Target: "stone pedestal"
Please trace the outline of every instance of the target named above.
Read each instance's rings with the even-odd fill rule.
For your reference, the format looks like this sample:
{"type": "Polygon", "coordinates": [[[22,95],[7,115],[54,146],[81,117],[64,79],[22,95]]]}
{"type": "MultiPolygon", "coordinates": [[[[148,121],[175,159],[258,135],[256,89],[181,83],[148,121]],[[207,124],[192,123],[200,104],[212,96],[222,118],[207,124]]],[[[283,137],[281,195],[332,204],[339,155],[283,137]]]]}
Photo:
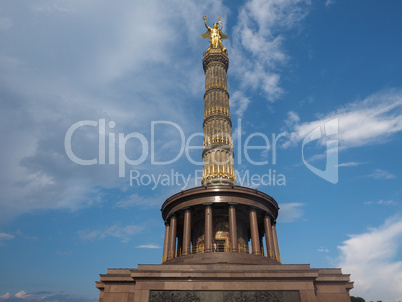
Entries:
{"type": "MultiPolygon", "coordinates": [[[[205,302],[221,302],[248,301],[269,302],[273,301],[290,302],[350,302],[349,290],[353,287],[348,275],[342,274],[341,269],[313,269],[308,265],[285,265],[281,264],[251,265],[246,265],[231,263],[222,264],[160,265],[139,265],[137,269],[109,269],[107,275],[101,275],[101,281],[97,283],[97,288],[101,289],[100,302],[186,302],[190,301],[205,302]]],[[[254,256],[263,258],[263,256],[254,256]]]]}

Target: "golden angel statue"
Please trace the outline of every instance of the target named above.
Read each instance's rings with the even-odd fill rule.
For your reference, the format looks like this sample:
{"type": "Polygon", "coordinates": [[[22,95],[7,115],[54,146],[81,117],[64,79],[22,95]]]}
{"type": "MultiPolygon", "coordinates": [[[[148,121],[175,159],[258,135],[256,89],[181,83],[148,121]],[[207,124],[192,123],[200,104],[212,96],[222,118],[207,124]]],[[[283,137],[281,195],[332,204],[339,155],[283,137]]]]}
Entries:
{"type": "Polygon", "coordinates": [[[209,27],[206,22],[207,18],[206,16],[203,16],[203,18],[207,31],[200,37],[204,39],[209,37],[210,41],[210,46],[207,50],[211,49],[212,48],[219,48],[223,51],[227,51],[226,50],[222,43],[222,39],[227,39],[230,37],[228,36],[222,32],[222,27],[223,29],[222,23],[220,17],[218,17],[219,19],[219,23],[215,23],[213,24],[213,28],[209,27]]]}

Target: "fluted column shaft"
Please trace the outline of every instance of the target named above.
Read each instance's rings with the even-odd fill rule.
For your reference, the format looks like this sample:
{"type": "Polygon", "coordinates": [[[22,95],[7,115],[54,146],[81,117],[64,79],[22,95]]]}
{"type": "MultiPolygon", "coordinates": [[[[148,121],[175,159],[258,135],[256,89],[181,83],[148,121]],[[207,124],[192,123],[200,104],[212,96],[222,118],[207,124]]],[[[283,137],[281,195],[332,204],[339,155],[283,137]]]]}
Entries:
{"type": "Polygon", "coordinates": [[[251,208],[249,212],[250,220],[250,229],[252,244],[252,253],[258,255],[262,254],[261,253],[260,248],[260,242],[258,228],[257,214],[255,209],[251,208]]]}
{"type": "Polygon", "coordinates": [[[267,214],[264,218],[264,223],[265,235],[267,250],[267,256],[270,258],[275,258],[275,254],[273,242],[272,227],[271,223],[271,219],[267,214]]]}
{"type": "Polygon", "coordinates": [[[205,239],[204,248],[204,252],[206,253],[210,253],[212,250],[212,245],[213,237],[212,230],[213,224],[212,226],[213,221],[212,216],[213,216],[211,204],[205,204],[205,234],[204,241],[205,239]]]}
{"type": "Polygon", "coordinates": [[[162,262],[166,261],[168,256],[169,242],[169,235],[170,235],[169,231],[170,227],[168,222],[166,220],[165,225],[165,231],[164,242],[163,253],[163,257],[162,262]]]}
{"type": "Polygon", "coordinates": [[[275,259],[281,262],[281,258],[280,257],[278,241],[276,229],[276,225],[275,222],[272,226],[273,239],[275,254],[275,259]]]}
{"type": "Polygon", "coordinates": [[[176,244],[177,226],[177,219],[175,215],[172,215],[170,218],[170,229],[169,244],[168,259],[171,259],[175,257],[176,249],[176,244]]]}
{"type": "Polygon", "coordinates": [[[191,212],[190,208],[186,208],[185,210],[184,208],[184,214],[183,233],[183,242],[182,247],[183,251],[182,254],[185,255],[190,254],[190,250],[191,232],[191,212]]]}
{"type": "Polygon", "coordinates": [[[237,228],[236,209],[235,204],[231,203],[233,204],[229,204],[229,231],[230,237],[231,251],[236,252],[238,251],[238,245],[237,228]]]}

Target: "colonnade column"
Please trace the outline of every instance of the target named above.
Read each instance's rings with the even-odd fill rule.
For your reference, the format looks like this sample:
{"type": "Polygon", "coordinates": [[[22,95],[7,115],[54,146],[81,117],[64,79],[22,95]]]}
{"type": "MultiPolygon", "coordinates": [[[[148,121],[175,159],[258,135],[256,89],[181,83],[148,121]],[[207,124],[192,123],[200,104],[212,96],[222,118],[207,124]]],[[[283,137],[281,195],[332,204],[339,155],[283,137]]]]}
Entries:
{"type": "Polygon", "coordinates": [[[281,260],[279,250],[277,235],[276,228],[276,222],[274,222],[274,224],[272,226],[273,239],[275,254],[275,259],[280,262],[281,262],[281,260]]]}
{"type": "Polygon", "coordinates": [[[269,215],[265,215],[264,220],[265,237],[266,241],[267,251],[267,256],[270,258],[275,258],[275,252],[273,242],[272,230],[271,219],[269,215]]]}
{"type": "Polygon", "coordinates": [[[260,243],[260,247],[261,255],[264,256],[264,250],[262,233],[260,233],[259,241],[260,243]]]}
{"type": "Polygon", "coordinates": [[[252,244],[252,253],[254,254],[259,255],[261,254],[260,247],[260,242],[258,229],[258,225],[256,209],[252,208],[251,208],[249,213],[250,219],[250,229],[252,244]]]}
{"type": "Polygon", "coordinates": [[[165,232],[164,241],[163,254],[162,263],[166,261],[168,256],[169,242],[169,230],[170,226],[168,222],[169,221],[165,221],[165,232]]]}
{"type": "Polygon", "coordinates": [[[238,245],[237,228],[236,209],[235,207],[236,203],[229,203],[229,232],[230,236],[231,252],[238,252],[238,245]]]}
{"type": "Polygon", "coordinates": [[[171,259],[175,257],[176,249],[176,245],[177,219],[175,215],[173,214],[170,218],[170,230],[169,243],[169,247],[167,259],[171,259]]]}
{"type": "Polygon", "coordinates": [[[184,208],[184,214],[183,233],[182,253],[182,255],[186,255],[191,253],[190,249],[191,231],[191,211],[189,207],[185,207],[187,208],[184,208]]]}
{"type": "Polygon", "coordinates": [[[213,220],[212,214],[213,216],[212,209],[212,203],[206,203],[204,204],[205,208],[205,224],[204,251],[205,253],[209,253],[212,252],[212,242],[213,238],[211,237],[213,236],[212,232],[213,224],[212,226],[213,220]]]}

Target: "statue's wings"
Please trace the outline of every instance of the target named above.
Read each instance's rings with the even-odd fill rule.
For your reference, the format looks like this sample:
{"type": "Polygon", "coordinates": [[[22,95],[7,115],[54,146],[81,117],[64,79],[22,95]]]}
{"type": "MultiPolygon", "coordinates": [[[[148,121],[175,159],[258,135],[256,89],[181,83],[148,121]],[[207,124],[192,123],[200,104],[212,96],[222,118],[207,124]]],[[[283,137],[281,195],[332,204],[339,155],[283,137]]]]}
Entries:
{"type": "Polygon", "coordinates": [[[229,36],[225,34],[220,30],[220,34],[223,40],[224,39],[229,39],[229,36]]]}
{"type": "Polygon", "coordinates": [[[202,40],[203,39],[208,38],[210,38],[210,34],[211,34],[210,30],[208,29],[205,33],[201,35],[202,40]]]}

